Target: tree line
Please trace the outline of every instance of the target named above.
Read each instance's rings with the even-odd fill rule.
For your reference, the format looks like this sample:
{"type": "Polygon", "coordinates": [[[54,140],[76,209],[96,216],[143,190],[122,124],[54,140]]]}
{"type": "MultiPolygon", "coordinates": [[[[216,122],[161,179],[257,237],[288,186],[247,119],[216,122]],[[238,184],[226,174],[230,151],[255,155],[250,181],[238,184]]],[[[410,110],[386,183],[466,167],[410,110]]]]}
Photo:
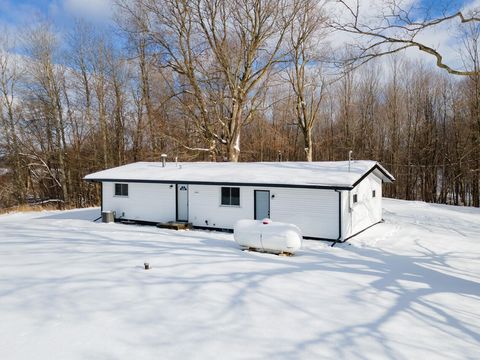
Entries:
{"type": "Polygon", "coordinates": [[[385,187],[385,195],[398,198],[459,205],[480,206],[480,93],[479,51],[480,29],[475,21],[468,23],[464,34],[462,60],[471,70],[458,78],[400,52],[388,58],[371,56],[363,66],[344,60],[356,56],[349,47],[336,52],[331,45],[332,20],[326,5],[312,0],[136,0],[116,2],[116,25],[107,31],[81,20],[67,33],[56,32],[54,23],[42,22],[20,33],[0,35],[0,208],[31,202],[57,201],[60,206],[88,206],[98,203],[98,188],[82,180],[87,173],[136,161],[158,161],[163,152],[172,161],[296,161],[345,160],[352,149],[354,158],[377,160],[393,173],[398,181],[385,187]]]}

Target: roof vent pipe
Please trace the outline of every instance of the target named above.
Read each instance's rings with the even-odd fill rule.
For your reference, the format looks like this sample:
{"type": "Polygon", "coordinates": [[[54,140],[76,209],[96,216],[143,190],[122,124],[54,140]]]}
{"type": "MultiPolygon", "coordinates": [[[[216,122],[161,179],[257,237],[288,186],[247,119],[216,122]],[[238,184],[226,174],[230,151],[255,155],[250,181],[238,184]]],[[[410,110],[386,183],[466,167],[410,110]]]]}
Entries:
{"type": "Polygon", "coordinates": [[[166,166],[166,162],[167,154],[161,154],[162,167],[165,167],[166,166]]]}
{"type": "Polygon", "coordinates": [[[351,166],[352,155],[353,151],[351,149],[348,154],[348,172],[350,172],[351,166]]]}

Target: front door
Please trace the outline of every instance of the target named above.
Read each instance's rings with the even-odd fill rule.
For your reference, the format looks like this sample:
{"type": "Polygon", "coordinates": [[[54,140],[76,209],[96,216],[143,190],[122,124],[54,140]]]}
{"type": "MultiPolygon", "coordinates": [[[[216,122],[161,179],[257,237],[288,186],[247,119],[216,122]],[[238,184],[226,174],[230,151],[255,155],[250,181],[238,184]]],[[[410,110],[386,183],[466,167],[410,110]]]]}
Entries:
{"type": "Polygon", "coordinates": [[[188,185],[186,184],[177,184],[177,192],[176,190],[177,196],[177,221],[183,221],[188,222],[188,185]]]}
{"type": "Polygon", "coordinates": [[[255,209],[254,210],[254,214],[255,220],[261,220],[265,218],[270,218],[270,191],[260,190],[255,190],[254,193],[255,198],[254,205],[255,209]]]}

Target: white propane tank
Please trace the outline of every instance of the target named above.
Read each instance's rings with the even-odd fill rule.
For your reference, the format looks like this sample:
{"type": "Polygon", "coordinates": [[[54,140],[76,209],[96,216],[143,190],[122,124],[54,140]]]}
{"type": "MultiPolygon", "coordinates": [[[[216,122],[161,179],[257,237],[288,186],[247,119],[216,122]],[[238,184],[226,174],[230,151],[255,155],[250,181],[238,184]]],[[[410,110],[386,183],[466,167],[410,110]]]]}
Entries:
{"type": "Polygon", "coordinates": [[[287,253],[294,254],[297,250],[301,248],[303,239],[301,231],[296,225],[288,223],[277,222],[273,222],[269,219],[260,220],[249,220],[246,219],[237,221],[234,227],[234,240],[243,248],[252,248],[261,251],[269,252],[277,254],[282,253],[287,253]]]}

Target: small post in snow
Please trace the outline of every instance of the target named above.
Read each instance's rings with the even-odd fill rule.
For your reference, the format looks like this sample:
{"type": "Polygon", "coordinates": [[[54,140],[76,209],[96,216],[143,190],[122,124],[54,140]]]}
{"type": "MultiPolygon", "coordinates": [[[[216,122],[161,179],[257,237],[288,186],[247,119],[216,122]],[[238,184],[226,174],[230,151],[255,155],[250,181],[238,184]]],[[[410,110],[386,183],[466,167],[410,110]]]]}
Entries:
{"type": "Polygon", "coordinates": [[[144,266],[145,270],[149,270],[150,268],[150,264],[146,262],[145,261],[144,266]]]}

